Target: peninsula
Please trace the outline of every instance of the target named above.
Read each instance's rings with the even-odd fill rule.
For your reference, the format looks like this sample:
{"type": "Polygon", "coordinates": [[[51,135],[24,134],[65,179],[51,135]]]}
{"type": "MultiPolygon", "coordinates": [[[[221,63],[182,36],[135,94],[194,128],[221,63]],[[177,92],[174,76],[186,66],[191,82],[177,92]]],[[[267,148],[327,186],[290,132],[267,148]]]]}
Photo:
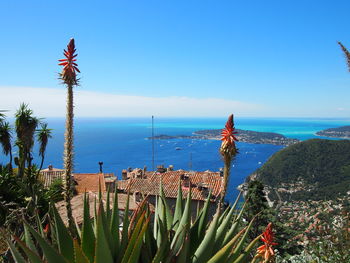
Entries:
{"type": "MultiPolygon", "coordinates": [[[[295,139],[288,138],[283,135],[277,133],[265,132],[261,132],[246,130],[236,129],[237,133],[236,138],[241,142],[251,143],[256,144],[268,144],[288,146],[299,142],[299,140],[295,139]]],[[[172,139],[196,139],[217,140],[221,140],[221,129],[211,129],[209,130],[202,130],[196,131],[191,135],[178,135],[174,136],[168,135],[158,135],[153,137],[149,137],[146,139],[158,139],[162,140],[163,139],[167,140],[172,139]]]]}
{"type": "Polygon", "coordinates": [[[316,135],[321,136],[337,138],[350,139],[350,126],[340,126],[342,127],[332,128],[327,129],[317,132],[316,135]]]}

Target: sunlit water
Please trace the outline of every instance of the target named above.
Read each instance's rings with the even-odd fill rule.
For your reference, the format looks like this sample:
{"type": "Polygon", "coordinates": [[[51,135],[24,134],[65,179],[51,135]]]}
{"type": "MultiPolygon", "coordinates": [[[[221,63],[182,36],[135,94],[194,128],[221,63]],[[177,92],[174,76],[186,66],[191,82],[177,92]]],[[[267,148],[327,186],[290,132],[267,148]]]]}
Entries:
{"type": "MultiPolygon", "coordinates": [[[[75,120],[75,142],[75,156],[74,163],[76,172],[95,172],[99,170],[98,161],[104,161],[103,172],[112,172],[120,177],[121,170],[130,167],[142,167],[147,166],[148,170],[152,170],[152,141],[145,138],[151,136],[151,118],[108,118],[98,119],[83,118],[75,120]]],[[[155,140],[155,165],[162,164],[166,166],[173,165],[175,169],[191,169],[201,171],[209,170],[216,171],[223,166],[218,150],[221,141],[208,140],[174,139],[172,140],[155,140]]],[[[235,123],[236,128],[249,130],[281,133],[288,137],[303,140],[315,138],[315,132],[328,128],[349,125],[350,121],[345,119],[288,119],[258,118],[236,118],[235,123]]],[[[243,182],[245,178],[263,164],[272,155],[284,147],[273,145],[238,143],[239,153],[233,163],[232,172],[229,184],[227,199],[232,201],[237,193],[236,189],[237,185],[243,182]]],[[[222,129],[227,119],[179,119],[155,118],[154,135],[191,135],[194,131],[204,129],[222,129]]],[[[53,138],[49,141],[44,166],[51,164],[55,167],[61,168],[63,164],[62,158],[64,138],[64,119],[46,119],[53,131],[53,138]]],[[[0,162],[4,161],[4,156],[0,155],[0,162]]],[[[36,158],[36,162],[40,164],[40,159],[36,158]]]]}

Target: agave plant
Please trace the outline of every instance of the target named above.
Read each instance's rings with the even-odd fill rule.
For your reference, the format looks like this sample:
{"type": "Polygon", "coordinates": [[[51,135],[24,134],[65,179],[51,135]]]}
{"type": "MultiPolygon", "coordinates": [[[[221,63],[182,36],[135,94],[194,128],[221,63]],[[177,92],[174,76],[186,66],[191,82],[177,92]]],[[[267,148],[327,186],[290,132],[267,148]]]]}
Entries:
{"type": "Polygon", "coordinates": [[[110,192],[107,192],[106,206],[103,205],[101,194],[98,203],[95,207],[95,217],[91,221],[88,196],[84,196],[84,218],[82,226],[77,228],[78,238],[73,238],[53,205],[51,207],[49,224],[44,228],[39,224],[37,231],[25,222],[23,239],[15,237],[13,242],[8,241],[15,262],[81,262],[85,263],[100,262],[106,263],[111,262],[125,263],[140,262],[150,263],[171,262],[191,262],[195,263],[208,262],[212,263],[221,262],[248,262],[250,255],[261,236],[257,237],[248,244],[246,239],[253,222],[244,227],[241,220],[244,207],[240,210],[236,208],[239,196],[233,206],[227,207],[223,212],[218,208],[212,219],[209,213],[210,193],[203,206],[198,212],[196,216],[191,216],[191,190],[185,200],[183,200],[181,187],[179,187],[174,214],[170,208],[161,189],[154,211],[150,210],[146,197],[136,210],[129,217],[128,199],[124,215],[121,221],[118,206],[118,195],[114,194],[112,208],[110,208],[110,192]]]}

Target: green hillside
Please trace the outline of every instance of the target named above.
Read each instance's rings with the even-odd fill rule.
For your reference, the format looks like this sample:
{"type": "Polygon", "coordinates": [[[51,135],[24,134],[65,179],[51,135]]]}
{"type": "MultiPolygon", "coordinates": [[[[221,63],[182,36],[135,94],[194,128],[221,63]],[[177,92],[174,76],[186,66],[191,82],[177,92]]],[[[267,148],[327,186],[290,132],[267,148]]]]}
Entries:
{"type": "Polygon", "coordinates": [[[350,141],[346,140],[340,140],[336,141],[319,139],[312,139],[292,145],[274,154],[261,168],[256,171],[257,177],[265,184],[271,188],[269,197],[273,199],[277,199],[279,195],[282,200],[310,200],[332,199],[345,194],[350,190],[350,141]]]}

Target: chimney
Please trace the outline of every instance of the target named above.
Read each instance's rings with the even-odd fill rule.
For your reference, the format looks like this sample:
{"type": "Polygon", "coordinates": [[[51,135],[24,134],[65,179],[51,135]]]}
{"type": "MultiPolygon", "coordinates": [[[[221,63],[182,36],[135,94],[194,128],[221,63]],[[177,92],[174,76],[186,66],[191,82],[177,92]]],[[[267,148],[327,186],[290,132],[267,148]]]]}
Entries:
{"type": "Polygon", "coordinates": [[[157,172],[162,173],[166,172],[166,168],[165,170],[164,165],[158,165],[157,168],[157,172]]]}
{"type": "Polygon", "coordinates": [[[223,168],[219,168],[220,176],[223,177],[223,168]]]}
{"type": "Polygon", "coordinates": [[[103,168],[102,170],[103,162],[99,161],[101,162],[98,162],[99,166],[99,173],[103,173],[103,168]]]}
{"type": "Polygon", "coordinates": [[[175,170],[174,169],[174,166],[173,165],[169,165],[168,169],[166,170],[171,171],[175,170]]]}
{"type": "Polygon", "coordinates": [[[126,180],[127,178],[127,171],[128,170],[124,169],[122,171],[122,180],[126,180]]]}
{"type": "Polygon", "coordinates": [[[53,166],[51,164],[48,166],[48,170],[51,171],[53,170],[53,166]]]}

